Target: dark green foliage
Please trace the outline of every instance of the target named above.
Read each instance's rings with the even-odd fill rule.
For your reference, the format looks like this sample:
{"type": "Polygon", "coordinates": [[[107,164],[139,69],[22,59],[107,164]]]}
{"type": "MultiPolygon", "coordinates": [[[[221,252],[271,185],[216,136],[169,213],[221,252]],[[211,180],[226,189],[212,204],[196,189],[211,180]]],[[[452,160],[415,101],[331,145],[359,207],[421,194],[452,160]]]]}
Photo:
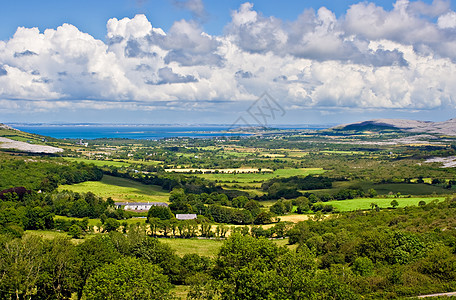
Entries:
{"type": "Polygon", "coordinates": [[[145,263],[137,259],[130,257],[117,259],[113,264],[106,265],[96,270],[87,280],[84,290],[85,299],[117,299],[121,300],[140,299],[171,299],[169,293],[171,286],[166,276],[162,274],[161,269],[155,265],[149,263],[145,263]]]}
{"type": "Polygon", "coordinates": [[[50,229],[54,227],[54,215],[52,212],[50,207],[44,207],[46,208],[38,207],[33,207],[27,206],[25,212],[24,220],[23,224],[25,229],[37,230],[38,229],[50,229]]]}
{"type": "Polygon", "coordinates": [[[83,233],[83,231],[79,225],[73,224],[68,229],[68,234],[73,238],[80,238],[83,233]]]}
{"type": "Polygon", "coordinates": [[[353,199],[359,197],[364,197],[365,195],[365,194],[362,189],[345,189],[341,190],[335,194],[333,196],[334,199],[339,200],[353,199]]]}
{"type": "Polygon", "coordinates": [[[174,217],[174,216],[169,207],[167,206],[151,206],[151,207],[148,212],[147,218],[147,222],[149,222],[149,219],[152,218],[158,218],[162,220],[168,220],[174,217]]]}
{"type": "Polygon", "coordinates": [[[103,231],[108,232],[115,231],[120,227],[120,223],[118,220],[111,218],[107,218],[104,223],[103,226],[103,231]]]}
{"type": "Polygon", "coordinates": [[[249,210],[241,209],[236,209],[220,206],[222,205],[214,205],[209,206],[207,212],[208,216],[216,222],[220,223],[243,224],[250,224],[254,221],[252,215],[249,210]]]}
{"type": "Polygon", "coordinates": [[[282,198],[289,199],[296,198],[302,195],[298,190],[305,190],[324,189],[331,188],[333,180],[327,177],[321,176],[315,176],[309,175],[305,177],[297,176],[282,178],[275,178],[267,181],[262,184],[262,189],[268,193],[266,198],[271,199],[278,199],[282,198]]]}
{"type": "Polygon", "coordinates": [[[283,201],[284,200],[279,200],[271,206],[270,209],[271,212],[277,215],[283,215],[291,212],[293,208],[293,205],[291,200],[283,201]]]}
{"type": "Polygon", "coordinates": [[[194,284],[191,294],[210,294],[204,289],[213,289],[223,299],[353,299],[357,298],[348,285],[338,278],[324,272],[318,272],[314,255],[308,250],[302,249],[302,251],[294,252],[278,247],[272,242],[264,238],[257,239],[247,236],[243,236],[235,234],[228,239],[221,248],[212,272],[213,280],[218,284],[211,284],[207,280],[205,286],[194,284]]]}
{"type": "Polygon", "coordinates": [[[51,191],[55,189],[60,184],[70,184],[82,182],[90,180],[101,180],[103,174],[100,169],[92,165],[88,165],[81,163],[69,163],[63,160],[54,158],[32,157],[26,161],[20,157],[15,157],[4,154],[0,154],[0,191],[6,189],[23,186],[28,189],[34,190],[51,191]]]}

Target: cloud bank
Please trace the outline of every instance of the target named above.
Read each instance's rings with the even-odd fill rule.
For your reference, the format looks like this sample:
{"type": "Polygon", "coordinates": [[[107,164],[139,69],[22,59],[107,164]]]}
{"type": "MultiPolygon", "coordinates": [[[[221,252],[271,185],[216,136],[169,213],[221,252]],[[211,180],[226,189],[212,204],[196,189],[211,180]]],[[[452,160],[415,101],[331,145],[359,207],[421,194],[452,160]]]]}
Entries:
{"type": "MultiPolygon", "coordinates": [[[[456,12],[450,10],[449,2],[436,0],[431,5],[416,1],[398,0],[390,11],[367,1],[353,5],[339,18],[326,8],[304,10],[296,20],[289,22],[263,15],[248,1],[231,13],[231,22],[226,25],[223,35],[212,36],[204,32],[199,22],[183,20],[177,21],[167,32],[153,26],[145,15],[137,15],[133,18],[110,19],[107,24],[106,41],[98,40],[69,24],[41,32],[36,28],[19,28],[11,39],[0,42],[0,106],[5,109],[46,110],[69,107],[118,108],[135,110],[154,109],[158,107],[205,109],[213,103],[251,101],[267,90],[286,108],[426,109],[456,107],[456,81],[456,12]]],[[[206,13],[201,1],[176,1],[177,5],[185,6],[198,16],[203,17],[206,13]]]]}

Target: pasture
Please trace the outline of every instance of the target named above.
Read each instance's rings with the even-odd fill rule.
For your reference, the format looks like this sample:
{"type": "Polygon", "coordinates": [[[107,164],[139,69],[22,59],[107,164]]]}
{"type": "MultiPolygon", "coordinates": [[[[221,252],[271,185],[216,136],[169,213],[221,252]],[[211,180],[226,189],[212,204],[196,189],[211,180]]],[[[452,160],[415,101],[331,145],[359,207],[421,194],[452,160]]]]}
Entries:
{"type": "Polygon", "coordinates": [[[325,172],[322,168],[298,168],[296,169],[278,169],[272,172],[260,173],[243,173],[239,174],[233,173],[225,174],[217,174],[213,173],[209,174],[196,174],[196,176],[204,178],[213,181],[217,180],[223,182],[232,182],[247,183],[260,182],[268,180],[277,177],[305,176],[315,174],[321,174],[325,172]]]}
{"type": "Polygon", "coordinates": [[[311,192],[317,195],[328,194],[333,194],[343,189],[350,188],[359,188],[366,192],[372,188],[376,190],[379,195],[397,194],[398,192],[404,195],[409,195],[418,196],[422,195],[443,194],[450,194],[456,192],[451,189],[446,189],[441,186],[433,185],[426,183],[380,183],[380,184],[364,181],[360,181],[354,180],[352,181],[337,181],[333,183],[333,188],[329,189],[311,190],[300,192],[311,192]]]}
{"type": "Polygon", "coordinates": [[[69,190],[80,193],[84,193],[91,192],[98,196],[105,198],[111,197],[114,201],[127,202],[167,202],[169,199],[169,193],[158,186],[150,185],[145,185],[132,180],[106,175],[104,175],[102,181],[89,181],[72,185],[65,185],[59,186],[58,190],[69,190]]]}
{"type": "Polygon", "coordinates": [[[118,161],[100,160],[95,160],[83,158],[64,157],[64,159],[69,161],[81,163],[92,164],[99,167],[107,166],[122,167],[126,167],[130,166],[130,163],[118,161]]]}
{"type": "MultiPolygon", "coordinates": [[[[160,238],[159,241],[168,245],[181,257],[187,254],[196,254],[213,258],[217,256],[219,250],[222,245],[224,240],[212,239],[198,239],[194,238],[190,239],[172,238],[160,238]]],[[[291,249],[296,249],[297,245],[288,245],[288,238],[286,239],[274,239],[273,241],[279,246],[285,246],[291,249]]]]}
{"type": "Polygon", "coordinates": [[[417,206],[420,201],[424,201],[428,204],[434,200],[442,201],[446,198],[442,197],[413,197],[409,198],[361,198],[345,200],[335,201],[328,201],[323,204],[331,205],[337,209],[342,212],[347,211],[364,210],[371,209],[371,203],[375,203],[380,208],[387,208],[391,207],[391,201],[395,200],[399,203],[399,207],[413,206],[417,206]]]}

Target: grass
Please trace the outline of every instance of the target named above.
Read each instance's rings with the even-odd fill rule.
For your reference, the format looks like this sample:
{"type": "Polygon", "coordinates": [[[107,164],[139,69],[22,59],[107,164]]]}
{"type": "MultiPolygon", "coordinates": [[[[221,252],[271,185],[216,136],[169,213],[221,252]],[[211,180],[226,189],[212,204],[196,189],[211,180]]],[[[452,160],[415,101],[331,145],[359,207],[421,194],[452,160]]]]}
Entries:
{"type": "MultiPolygon", "coordinates": [[[[217,256],[218,252],[224,241],[222,240],[196,239],[165,238],[161,238],[159,241],[169,245],[173,249],[176,251],[176,254],[182,257],[186,254],[196,254],[213,258],[217,256]]],[[[290,249],[293,250],[297,248],[297,245],[288,245],[288,238],[286,239],[274,239],[273,242],[279,246],[285,246],[290,249]]]]}
{"type": "Polygon", "coordinates": [[[277,177],[281,177],[302,176],[306,176],[312,174],[321,174],[325,171],[321,168],[298,168],[296,169],[279,169],[271,173],[258,173],[228,174],[199,174],[196,176],[202,177],[209,180],[228,181],[236,181],[242,183],[251,183],[254,181],[263,181],[271,179],[277,177]]]}
{"type": "Polygon", "coordinates": [[[373,185],[367,188],[373,188],[380,194],[387,194],[390,192],[396,193],[399,192],[402,194],[419,195],[429,195],[434,193],[439,194],[449,194],[454,192],[454,191],[437,186],[426,184],[421,183],[421,184],[394,183],[392,184],[377,184],[373,185]]]}
{"type": "Polygon", "coordinates": [[[371,182],[357,181],[341,181],[332,183],[334,188],[330,189],[312,190],[306,191],[314,193],[318,195],[327,194],[334,194],[342,189],[354,187],[355,188],[361,188],[366,192],[372,188],[376,190],[379,195],[387,195],[391,193],[395,194],[399,192],[403,195],[413,195],[417,196],[420,195],[443,194],[449,194],[454,193],[454,190],[446,189],[442,187],[423,183],[418,184],[414,183],[394,183],[376,184],[371,182]]]}
{"type": "Polygon", "coordinates": [[[289,242],[288,238],[284,239],[274,239],[273,242],[277,245],[281,247],[285,246],[289,249],[291,250],[295,250],[298,246],[298,244],[290,245],[288,244],[289,242]]]}
{"type": "Polygon", "coordinates": [[[72,185],[63,185],[58,188],[60,190],[70,190],[75,192],[84,193],[91,192],[104,198],[111,197],[114,201],[133,202],[167,202],[169,199],[169,193],[158,186],[150,185],[145,185],[135,181],[127,179],[105,175],[101,181],[89,181],[72,185]]]}
{"type": "MultiPolygon", "coordinates": [[[[82,221],[83,219],[84,218],[79,218],[71,217],[56,215],[54,218],[54,220],[59,219],[69,221],[73,220],[82,221]]],[[[100,219],[89,219],[88,225],[91,226],[96,226],[101,223],[100,219]]]]}
{"type": "Polygon", "coordinates": [[[4,129],[0,129],[0,136],[3,137],[18,141],[26,142],[31,140],[34,144],[38,144],[43,145],[46,144],[42,142],[42,138],[40,136],[33,134],[25,132],[14,130],[4,129]]]}
{"type": "MultiPolygon", "coordinates": [[[[38,236],[44,239],[48,240],[52,240],[58,237],[68,238],[70,237],[67,232],[63,232],[48,230],[28,230],[23,234],[27,235],[31,235],[38,236]]],[[[71,243],[77,244],[81,243],[86,239],[80,238],[82,239],[71,239],[71,243]]],[[[87,235],[86,238],[88,237],[92,237],[95,235],[87,235]]]]}
{"type": "Polygon", "coordinates": [[[410,198],[362,198],[346,200],[336,201],[331,201],[324,203],[330,205],[336,208],[340,211],[345,211],[364,210],[371,209],[371,203],[375,203],[381,208],[386,208],[391,207],[391,201],[395,200],[399,203],[399,207],[412,206],[417,206],[419,202],[423,200],[427,203],[429,203],[434,200],[442,201],[446,198],[442,197],[414,197],[410,198]]]}
{"type": "Polygon", "coordinates": [[[159,240],[159,241],[169,245],[172,249],[176,251],[176,254],[182,257],[186,254],[198,254],[200,255],[214,258],[217,254],[223,242],[224,241],[219,240],[199,239],[191,239],[169,238],[163,238],[159,240]]]}
{"type": "Polygon", "coordinates": [[[187,299],[187,295],[190,290],[190,286],[186,285],[175,285],[171,290],[171,291],[177,299],[187,299]]]}
{"type": "Polygon", "coordinates": [[[130,163],[123,162],[117,161],[94,160],[89,159],[81,158],[64,157],[64,159],[69,161],[76,162],[82,162],[88,164],[93,164],[100,167],[105,166],[123,167],[127,167],[130,166],[130,163]]]}

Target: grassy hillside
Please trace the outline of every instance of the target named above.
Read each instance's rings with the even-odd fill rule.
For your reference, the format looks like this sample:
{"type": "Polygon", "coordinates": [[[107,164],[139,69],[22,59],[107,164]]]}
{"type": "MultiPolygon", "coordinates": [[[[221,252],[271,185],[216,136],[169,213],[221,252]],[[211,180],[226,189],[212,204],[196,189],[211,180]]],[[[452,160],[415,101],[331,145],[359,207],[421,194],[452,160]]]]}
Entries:
{"type": "Polygon", "coordinates": [[[420,201],[424,201],[428,204],[434,200],[442,201],[446,198],[442,197],[414,197],[410,198],[363,198],[346,200],[336,201],[329,201],[324,204],[332,205],[340,211],[345,211],[364,210],[371,209],[371,203],[375,203],[381,208],[386,208],[391,207],[391,201],[395,200],[399,203],[399,207],[413,206],[417,206],[420,201]]]}
{"type": "Polygon", "coordinates": [[[321,168],[301,168],[293,169],[279,169],[271,173],[250,173],[235,174],[231,173],[225,174],[200,174],[196,176],[201,177],[209,180],[228,181],[234,181],[242,183],[251,183],[255,181],[263,181],[271,179],[277,177],[305,176],[312,174],[321,174],[325,171],[321,168]]]}
{"type": "Polygon", "coordinates": [[[122,178],[104,175],[102,181],[89,181],[78,184],[70,185],[63,185],[58,188],[60,190],[70,190],[76,192],[84,193],[91,192],[104,198],[110,197],[115,201],[138,202],[167,202],[169,198],[169,193],[157,186],[150,185],[146,185],[130,180],[122,178]]]}

